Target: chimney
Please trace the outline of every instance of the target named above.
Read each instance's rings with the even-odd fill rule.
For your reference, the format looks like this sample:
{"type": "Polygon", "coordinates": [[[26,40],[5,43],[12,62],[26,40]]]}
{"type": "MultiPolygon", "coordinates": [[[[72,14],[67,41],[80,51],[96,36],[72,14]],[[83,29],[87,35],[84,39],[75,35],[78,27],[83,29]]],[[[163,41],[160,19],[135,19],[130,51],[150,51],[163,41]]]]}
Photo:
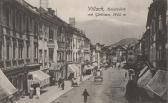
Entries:
{"type": "Polygon", "coordinates": [[[53,8],[48,8],[48,13],[51,15],[55,15],[55,11],[53,10],[51,9],[53,8]]]}
{"type": "Polygon", "coordinates": [[[70,16],[69,21],[70,26],[75,27],[75,17],[71,17],[70,16]]]}

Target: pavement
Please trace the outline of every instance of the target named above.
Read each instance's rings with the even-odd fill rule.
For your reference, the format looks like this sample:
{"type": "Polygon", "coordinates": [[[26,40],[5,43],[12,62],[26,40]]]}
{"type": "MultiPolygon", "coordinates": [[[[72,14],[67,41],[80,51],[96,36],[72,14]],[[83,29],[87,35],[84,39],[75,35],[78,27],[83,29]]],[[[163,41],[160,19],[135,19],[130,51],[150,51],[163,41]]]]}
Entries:
{"type": "MultiPolygon", "coordinates": [[[[50,86],[43,89],[43,93],[41,95],[39,99],[38,100],[36,96],[35,95],[33,99],[29,99],[29,96],[25,96],[25,97],[20,99],[20,100],[17,101],[17,103],[50,103],[62,95],[66,93],[72,89],[74,88],[72,87],[71,86],[71,82],[69,81],[65,81],[65,87],[63,91],[60,87],[59,89],[58,86],[50,86]]],[[[88,76],[83,77],[83,81],[84,81],[90,78],[91,76],[92,78],[92,75],[88,75],[88,76]]],[[[83,82],[79,82],[79,84],[81,83],[83,82]]]]}

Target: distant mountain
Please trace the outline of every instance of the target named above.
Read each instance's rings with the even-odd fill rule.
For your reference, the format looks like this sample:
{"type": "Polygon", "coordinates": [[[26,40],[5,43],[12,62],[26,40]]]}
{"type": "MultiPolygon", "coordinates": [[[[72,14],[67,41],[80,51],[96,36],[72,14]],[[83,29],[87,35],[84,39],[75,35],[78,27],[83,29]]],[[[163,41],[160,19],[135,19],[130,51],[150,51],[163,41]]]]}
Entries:
{"type": "Polygon", "coordinates": [[[76,27],[77,27],[85,31],[86,35],[90,38],[93,43],[95,43],[99,42],[107,45],[112,44],[121,40],[125,38],[138,38],[139,35],[143,35],[142,34],[145,29],[143,25],[139,25],[127,23],[123,22],[124,23],[120,22],[118,24],[118,22],[102,20],[91,20],[89,21],[81,22],[77,22],[76,27]]]}
{"type": "Polygon", "coordinates": [[[116,43],[115,44],[111,44],[110,47],[122,46],[127,47],[129,45],[133,45],[137,43],[138,43],[138,39],[134,38],[127,38],[123,39],[116,43]]]}

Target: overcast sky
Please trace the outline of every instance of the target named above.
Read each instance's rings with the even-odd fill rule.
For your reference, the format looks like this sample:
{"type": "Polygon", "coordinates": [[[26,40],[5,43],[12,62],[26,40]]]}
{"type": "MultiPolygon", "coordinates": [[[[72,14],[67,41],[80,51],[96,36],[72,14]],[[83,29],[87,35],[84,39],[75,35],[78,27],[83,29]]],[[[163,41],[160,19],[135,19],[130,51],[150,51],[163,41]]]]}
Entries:
{"type": "MultiPolygon", "coordinates": [[[[152,0],[49,0],[49,4],[48,7],[50,7],[57,11],[57,15],[64,20],[68,22],[68,18],[71,17],[75,17],[76,21],[78,22],[82,22],[90,20],[102,20],[111,21],[114,23],[121,25],[140,25],[141,27],[144,26],[144,31],[141,32],[144,32],[145,30],[145,26],[147,17],[148,9],[152,0]],[[126,8],[126,9],[125,13],[127,14],[126,16],[114,17],[116,16],[104,17],[99,17],[91,16],[93,17],[88,16],[89,11],[88,8],[90,6],[102,7],[107,8],[107,7],[112,8],[126,8]]],[[[39,1],[41,0],[25,0],[27,1],[33,5],[35,6],[39,6],[39,1]]]]}

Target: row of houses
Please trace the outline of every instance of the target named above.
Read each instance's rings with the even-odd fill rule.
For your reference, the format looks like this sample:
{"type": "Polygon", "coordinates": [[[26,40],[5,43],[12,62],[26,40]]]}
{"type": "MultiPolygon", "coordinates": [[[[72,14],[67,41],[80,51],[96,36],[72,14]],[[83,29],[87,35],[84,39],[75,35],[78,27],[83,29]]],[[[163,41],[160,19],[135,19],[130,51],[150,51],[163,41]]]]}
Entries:
{"type": "MultiPolygon", "coordinates": [[[[152,0],[154,1],[150,4],[147,19],[146,25],[146,29],[142,36],[142,38],[136,42],[129,45],[123,45],[111,46],[107,46],[106,54],[108,55],[107,60],[110,64],[117,61],[117,60],[120,61],[120,57],[127,61],[125,62],[128,64],[130,63],[134,65],[135,68],[134,68],[138,75],[136,76],[138,77],[137,82],[137,86],[141,88],[148,94],[143,98],[149,97],[156,100],[157,102],[158,103],[167,103],[167,79],[168,55],[167,50],[168,52],[168,34],[167,30],[168,26],[168,17],[167,0],[152,0]]],[[[142,94],[138,94],[136,95],[140,95],[142,94]]]]}
{"type": "MultiPolygon", "coordinates": [[[[153,0],[149,7],[146,25],[146,30],[142,36],[142,37],[136,45],[132,46],[132,50],[134,51],[134,54],[139,54],[143,56],[143,61],[147,63],[148,65],[146,72],[144,72],[140,71],[143,73],[140,77],[138,81],[140,87],[144,88],[148,93],[150,97],[155,98],[160,103],[167,103],[167,70],[168,62],[167,57],[168,59],[167,50],[167,45],[168,41],[167,37],[167,33],[168,21],[167,23],[168,18],[167,2],[167,0],[153,0]],[[146,84],[144,84],[143,80],[146,80],[146,84]]],[[[145,70],[145,68],[142,68],[142,70],[145,70]]]]}
{"type": "Polygon", "coordinates": [[[166,0],[156,0],[150,5],[147,20],[146,26],[146,30],[141,39],[141,42],[142,46],[141,46],[143,51],[142,52],[146,57],[149,62],[151,62],[154,67],[158,67],[163,69],[166,70],[166,53],[167,35],[167,21],[166,23],[167,15],[167,5],[166,0]]]}
{"type": "Polygon", "coordinates": [[[75,19],[70,17],[70,23],[65,22],[56,15],[55,16],[55,11],[50,8],[46,9],[33,7],[33,6],[23,0],[0,0],[0,68],[14,86],[21,92],[26,92],[28,87],[27,82],[29,73],[40,70],[47,73],[51,70],[54,70],[55,78],[57,79],[61,77],[67,80],[68,76],[68,64],[80,64],[86,61],[90,61],[91,59],[90,57],[91,53],[90,46],[91,42],[89,38],[87,38],[84,32],[75,27],[75,19]]]}

